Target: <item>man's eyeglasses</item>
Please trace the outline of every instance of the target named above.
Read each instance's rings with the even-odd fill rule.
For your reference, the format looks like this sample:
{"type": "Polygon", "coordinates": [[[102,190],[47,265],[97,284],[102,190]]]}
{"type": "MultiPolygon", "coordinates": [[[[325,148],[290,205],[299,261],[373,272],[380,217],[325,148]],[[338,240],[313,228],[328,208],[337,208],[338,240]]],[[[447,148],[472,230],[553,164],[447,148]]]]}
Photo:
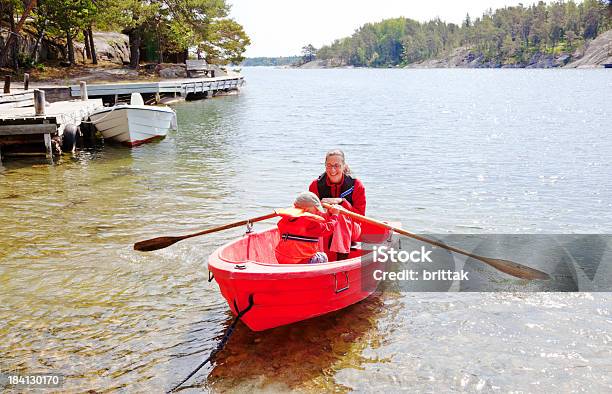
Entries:
{"type": "Polygon", "coordinates": [[[340,164],[327,164],[324,166],[328,169],[334,169],[338,170],[343,166],[340,164]]]}

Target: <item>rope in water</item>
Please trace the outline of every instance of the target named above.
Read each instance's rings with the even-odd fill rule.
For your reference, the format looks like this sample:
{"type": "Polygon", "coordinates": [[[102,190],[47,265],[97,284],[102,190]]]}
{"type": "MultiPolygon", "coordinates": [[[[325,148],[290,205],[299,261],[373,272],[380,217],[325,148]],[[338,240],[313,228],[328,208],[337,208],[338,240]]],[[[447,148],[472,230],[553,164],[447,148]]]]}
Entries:
{"type": "Polygon", "coordinates": [[[222,339],[216,347],[204,361],[200,365],[178,384],[166,393],[170,393],[174,392],[187,381],[196,373],[207,363],[213,360],[219,352],[223,349],[233,333],[236,326],[241,317],[243,317],[252,307],[254,303],[253,300],[253,296],[252,293],[249,297],[249,305],[243,310],[240,312],[234,299],[234,304],[235,310],[239,312],[235,318],[226,331],[222,339]]]}

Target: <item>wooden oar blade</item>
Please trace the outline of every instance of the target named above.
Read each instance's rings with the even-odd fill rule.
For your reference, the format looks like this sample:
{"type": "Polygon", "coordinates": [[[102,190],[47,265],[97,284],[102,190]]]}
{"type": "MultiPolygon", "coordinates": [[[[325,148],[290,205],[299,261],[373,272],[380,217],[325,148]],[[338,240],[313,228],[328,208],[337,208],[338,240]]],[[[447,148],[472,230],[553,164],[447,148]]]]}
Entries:
{"type": "Polygon", "coordinates": [[[137,242],[134,245],[134,249],[138,251],[152,251],[162,249],[172,245],[177,242],[186,239],[198,236],[212,233],[240,226],[246,224],[253,223],[271,218],[277,216],[277,213],[273,212],[272,213],[265,215],[249,219],[223,225],[218,227],[212,228],[195,233],[181,236],[164,236],[137,242]]]}
{"type": "MultiPolygon", "coordinates": [[[[541,271],[507,260],[484,257],[473,254],[461,249],[446,245],[440,242],[429,239],[423,236],[411,233],[401,228],[352,212],[340,207],[340,212],[345,215],[349,216],[359,221],[369,223],[392,230],[399,234],[412,238],[461,254],[468,256],[481,261],[505,273],[522,279],[533,280],[550,280],[549,275],[541,271]]],[[[324,203],[322,204],[325,208],[330,209],[331,205],[324,203]]]]}
{"type": "Polygon", "coordinates": [[[501,259],[497,259],[485,257],[481,257],[480,260],[507,274],[523,279],[534,280],[549,280],[550,276],[546,273],[530,267],[526,266],[510,261],[501,259]]]}
{"type": "Polygon", "coordinates": [[[186,237],[180,236],[181,237],[173,236],[164,236],[137,242],[134,245],[134,250],[146,252],[151,251],[162,249],[172,245],[177,242],[185,238],[186,237]]]}

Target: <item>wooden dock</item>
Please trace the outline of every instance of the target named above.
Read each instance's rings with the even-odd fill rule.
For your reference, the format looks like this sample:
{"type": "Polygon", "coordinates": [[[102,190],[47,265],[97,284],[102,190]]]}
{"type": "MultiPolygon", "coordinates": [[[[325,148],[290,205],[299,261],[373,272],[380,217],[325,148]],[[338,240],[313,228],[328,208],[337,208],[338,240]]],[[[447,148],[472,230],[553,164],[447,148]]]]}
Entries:
{"type": "MultiPolygon", "coordinates": [[[[125,95],[136,93],[157,95],[164,94],[170,94],[186,98],[191,95],[205,97],[211,97],[216,93],[220,91],[226,91],[238,89],[244,84],[244,76],[225,76],[227,77],[205,78],[192,78],[154,82],[113,83],[101,84],[87,84],[88,97],[99,97],[125,95]]],[[[79,85],[72,85],[70,88],[70,93],[72,97],[79,97],[81,93],[79,85]]]]}
{"type": "Polygon", "coordinates": [[[61,128],[68,124],[80,125],[83,119],[89,116],[90,113],[97,109],[102,107],[102,101],[99,99],[91,99],[84,101],[80,100],[75,100],[50,103],[45,107],[45,115],[34,115],[34,107],[18,107],[7,109],[3,109],[0,115],[0,135],[8,135],[3,131],[8,129],[6,123],[18,121],[29,123],[20,128],[32,128],[44,124],[49,124],[53,123],[57,125],[61,128]]]}
{"type": "Polygon", "coordinates": [[[102,99],[91,99],[86,101],[80,100],[64,101],[47,104],[44,109],[44,115],[36,115],[34,107],[17,106],[10,108],[3,108],[0,112],[0,147],[4,148],[17,145],[26,145],[44,142],[47,157],[53,162],[53,141],[54,137],[63,135],[64,129],[67,125],[79,126],[93,111],[103,106],[102,99]]]}
{"type": "MultiPolygon", "coordinates": [[[[10,77],[5,84],[5,94],[0,94],[0,161],[2,152],[21,153],[25,147],[32,146],[35,151],[39,151],[43,140],[47,157],[53,162],[54,152],[73,149],[78,132],[77,128],[92,112],[105,104],[114,105],[133,93],[140,93],[150,102],[158,103],[164,99],[174,99],[180,97],[186,99],[196,99],[209,98],[219,94],[238,90],[245,82],[242,75],[230,75],[217,77],[191,78],[150,82],[107,83],[74,85],[69,87],[60,87],[56,86],[40,87],[35,91],[27,89],[29,77],[25,78],[24,89],[10,89],[10,77]],[[68,100],[79,97],[77,100],[68,100]]],[[[94,128],[87,124],[83,126],[90,131],[94,128]]]]}
{"type": "Polygon", "coordinates": [[[33,90],[13,89],[12,93],[0,93],[0,111],[5,112],[3,111],[17,107],[33,106],[33,102],[34,98],[33,90]]]}

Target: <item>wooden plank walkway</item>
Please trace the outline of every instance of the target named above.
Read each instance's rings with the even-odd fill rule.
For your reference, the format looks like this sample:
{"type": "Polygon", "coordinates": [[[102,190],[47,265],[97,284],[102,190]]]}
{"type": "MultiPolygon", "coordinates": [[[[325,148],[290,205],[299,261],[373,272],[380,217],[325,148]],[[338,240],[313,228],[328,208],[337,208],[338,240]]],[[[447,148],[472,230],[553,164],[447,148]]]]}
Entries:
{"type": "Polygon", "coordinates": [[[78,126],[84,118],[88,117],[91,112],[103,106],[101,99],[92,99],[85,101],[79,100],[65,101],[50,103],[45,109],[45,115],[37,116],[34,113],[34,107],[19,107],[4,109],[0,112],[0,135],[2,135],[2,128],[7,125],[18,123],[42,124],[45,123],[54,123],[60,126],[71,124],[78,126]],[[47,119],[49,122],[42,122],[47,119]]]}
{"type": "Polygon", "coordinates": [[[34,95],[32,90],[25,91],[21,89],[12,89],[12,93],[0,93],[0,111],[4,111],[6,109],[17,107],[31,106],[34,105],[34,95]]]}
{"type": "MultiPolygon", "coordinates": [[[[244,76],[227,76],[229,77],[205,78],[193,78],[153,82],[112,83],[102,84],[87,84],[88,97],[96,97],[120,95],[124,95],[134,93],[147,93],[151,94],[162,93],[172,93],[184,97],[191,93],[198,94],[219,90],[232,89],[236,89],[240,87],[244,84],[244,76]]],[[[80,97],[80,86],[76,85],[71,85],[70,90],[71,97],[80,97]]]]}

